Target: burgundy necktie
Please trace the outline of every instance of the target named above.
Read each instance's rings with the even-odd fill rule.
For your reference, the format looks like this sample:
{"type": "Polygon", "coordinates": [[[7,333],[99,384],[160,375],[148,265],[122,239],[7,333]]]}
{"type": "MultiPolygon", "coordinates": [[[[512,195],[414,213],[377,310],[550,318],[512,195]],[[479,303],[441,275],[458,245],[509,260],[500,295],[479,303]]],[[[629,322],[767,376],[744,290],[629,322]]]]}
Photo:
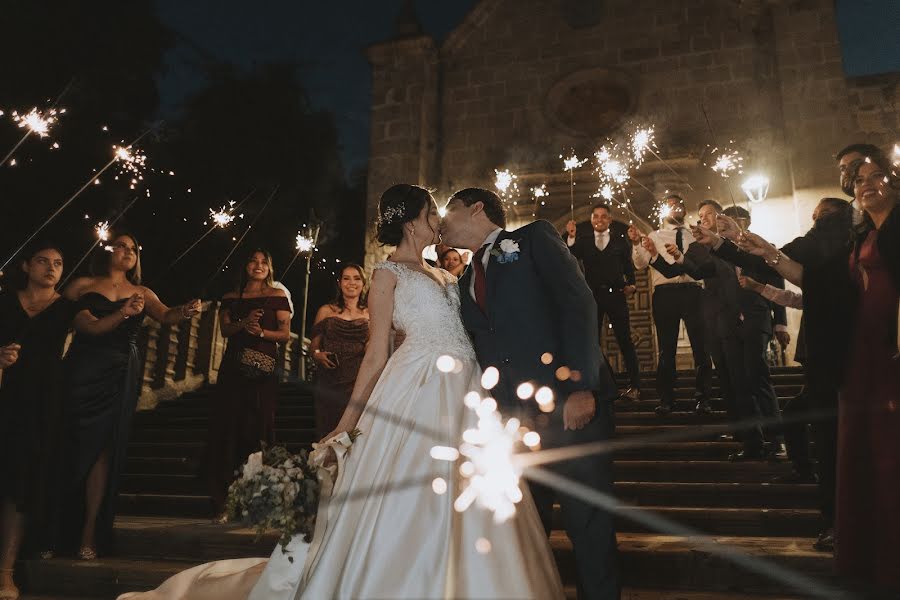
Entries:
{"type": "Polygon", "coordinates": [[[474,255],[472,265],[474,269],[474,291],[476,302],[484,314],[487,315],[486,282],[485,269],[482,260],[488,245],[486,244],[479,249],[474,255]]]}

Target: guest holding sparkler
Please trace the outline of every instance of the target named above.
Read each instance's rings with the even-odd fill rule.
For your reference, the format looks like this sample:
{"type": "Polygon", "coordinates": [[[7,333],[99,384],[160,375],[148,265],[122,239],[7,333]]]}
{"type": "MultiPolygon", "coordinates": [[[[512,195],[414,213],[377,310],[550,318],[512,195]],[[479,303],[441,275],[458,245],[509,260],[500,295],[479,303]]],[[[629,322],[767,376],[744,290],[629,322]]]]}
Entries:
{"type": "Polygon", "coordinates": [[[56,289],[63,271],[63,254],[54,244],[38,243],[25,253],[21,266],[24,282],[18,289],[0,291],[0,367],[3,371],[0,383],[0,470],[2,513],[0,520],[0,598],[17,598],[18,591],[12,579],[12,572],[26,527],[32,547],[43,554],[53,548],[59,490],[55,487],[58,477],[59,442],[62,423],[61,378],[63,348],[74,312],[74,304],[58,294],[56,289]]]}
{"type": "Polygon", "coordinates": [[[151,289],[141,285],[140,245],[133,236],[126,234],[114,237],[111,245],[96,254],[92,270],[94,276],[76,279],[65,291],[66,297],[77,302],[74,324],[76,334],[65,361],[67,396],[65,410],[71,488],[67,497],[84,500],[73,502],[66,517],[64,534],[67,540],[80,534],[79,559],[90,560],[111,549],[118,485],[139,392],[140,361],[136,344],[144,314],[163,324],[174,324],[200,313],[200,300],[171,308],[164,304],[151,289]]]}
{"type": "MultiPolygon", "coordinates": [[[[676,369],[675,358],[680,321],[684,320],[690,341],[696,370],[696,388],[695,395],[696,409],[699,413],[708,411],[711,383],[711,363],[706,348],[702,304],[702,289],[700,283],[686,274],[669,278],[656,270],[651,273],[654,291],[652,300],[653,316],[656,325],[659,353],[657,373],[657,387],[660,397],[660,404],[656,409],[657,415],[666,416],[674,409],[675,395],[674,389],[676,369]]],[[[664,199],[660,229],[649,234],[656,247],[663,248],[667,244],[674,244],[682,254],[694,240],[691,232],[684,224],[685,210],[683,198],[676,194],[671,194],[664,199]]],[[[642,247],[640,232],[632,225],[628,230],[628,236],[633,245],[632,256],[635,269],[646,269],[652,258],[649,252],[642,247]]],[[[670,265],[674,260],[667,254],[660,254],[670,265]]]]}
{"type": "Polygon", "coordinates": [[[317,439],[321,438],[336,428],[348,403],[367,344],[369,333],[369,315],[366,300],[366,277],[361,266],[349,263],[343,267],[337,283],[338,291],[334,301],[320,308],[315,319],[310,347],[313,358],[317,363],[315,405],[317,439]]]}
{"type": "Polygon", "coordinates": [[[272,444],[274,440],[274,422],[278,393],[278,382],[275,368],[279,344],[287,343],[290,338],[291,309],[285,292],[274,285],[274,269],[271,255],[267,250],[255,249],[248,257],[241,272],[238,290],[225,294],[219,316],[222,334],[229,340],[219,371],[215,404],[210,421],[208,457],[208,471],[211,494],[217,511],[223,510],[228,486],[235,471],[251,452],[259,450],[260,442],[272,444]]]}

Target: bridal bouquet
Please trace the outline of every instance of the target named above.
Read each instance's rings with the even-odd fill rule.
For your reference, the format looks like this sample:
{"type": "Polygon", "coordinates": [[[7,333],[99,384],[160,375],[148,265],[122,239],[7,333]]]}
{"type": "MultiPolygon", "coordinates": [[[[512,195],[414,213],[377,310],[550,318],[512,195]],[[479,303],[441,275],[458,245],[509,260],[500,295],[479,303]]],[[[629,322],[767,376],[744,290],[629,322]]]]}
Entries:
{"type": "Polygon", "coordinates": [[[360,434],[359,429],[349,433],[343,433],[322,444],[313,444],[313,452],[302,450],[294,455],[282,446],[263,447],[262,451],[251,454],[243,466],[240,476],[229,487],[226,505],[226,514],[229,521],[239,521],[257,530],[257,539],[269,529],[281,533],[279,542],[284,551],[294,536],[302,535],[306,543],[312,540],[318,506],[323,484],[330,490],[337,467],[332,459],[340,446],[345,452],[360,434]]]}

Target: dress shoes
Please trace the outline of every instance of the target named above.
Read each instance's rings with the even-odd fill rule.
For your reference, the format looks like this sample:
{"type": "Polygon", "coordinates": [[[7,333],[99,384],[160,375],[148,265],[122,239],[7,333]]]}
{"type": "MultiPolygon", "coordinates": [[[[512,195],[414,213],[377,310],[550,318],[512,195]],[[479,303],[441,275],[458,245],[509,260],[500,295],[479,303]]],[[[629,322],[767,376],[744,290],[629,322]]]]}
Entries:
{"type": "Polygon", "coordinates": [[[708,399],[699,399],[696,404],[695,409],[695,414],[699,415],[703,415],[710,414],[712,410],[708,399]]]}
{"type": "Polygon", "coordinates": [[[818,483],[818,478],[812,471],[792,469],[790,473],[783,475],[776,476],[769,481],[774,484],[813,484],[818,483]]]}
{"type": "Polygon", "coordinates": [[[834,552],[834,528],[828,528],[820,533],[816,541],[813,545],[814,549],[821,552],[834,552]]]}
{"type": "Polygon", "coordinates": [[[655,414],[659,416],[666,416],[670,415],[673,409],[672,405],[668,403],[662,403],[654,409],[655,414]]]}

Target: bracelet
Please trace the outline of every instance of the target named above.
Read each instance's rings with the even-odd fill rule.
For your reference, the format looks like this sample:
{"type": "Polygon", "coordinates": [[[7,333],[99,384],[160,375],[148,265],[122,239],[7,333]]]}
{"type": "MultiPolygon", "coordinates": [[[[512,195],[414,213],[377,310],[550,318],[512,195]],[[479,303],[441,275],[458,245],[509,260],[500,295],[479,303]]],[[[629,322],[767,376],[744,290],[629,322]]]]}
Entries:
{"type": "Polygon", "coordinates": [[[120,308],[119,311],[120,315],[122,316],[123,320],[125,320],[129,319],[131,315],[129,315],[124,312],[124,308],[120,308]]]}
{"type": "Polygon", "coordinates": [[[259,336],[260,338],[265,339],[264,333],[265,335],[265,330],[263,330],[261,329],[259,336]]]}
{"type": "Polygon", "coordinates": [[[765,263],[771,266],[774,266],[778,264],[783,255],[783,254],[780,249],[777,249],[776,252],[775,256],[771,261],[767,259],[766,259],[765,263]]]}

